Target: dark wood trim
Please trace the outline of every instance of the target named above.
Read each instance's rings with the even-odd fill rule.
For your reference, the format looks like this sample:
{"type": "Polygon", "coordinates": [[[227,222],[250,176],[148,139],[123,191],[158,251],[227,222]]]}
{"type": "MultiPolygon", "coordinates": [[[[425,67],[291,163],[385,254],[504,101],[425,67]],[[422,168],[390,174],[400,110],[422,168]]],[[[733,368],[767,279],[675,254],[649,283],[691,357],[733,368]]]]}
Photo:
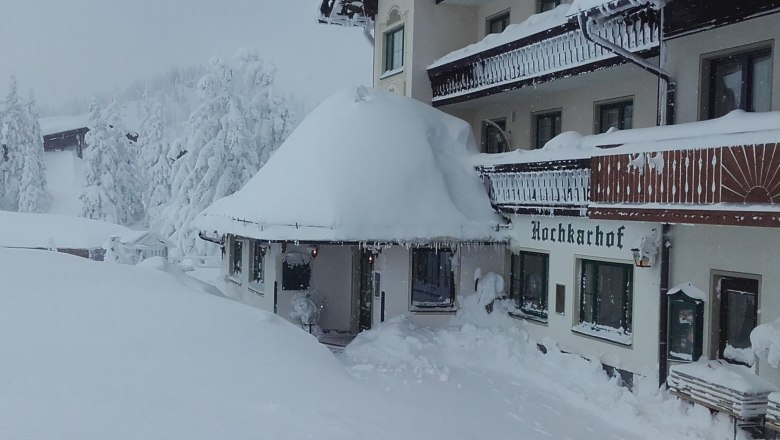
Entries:
{"type": "Polygon", "coordinates": [[[668,2],[664,9],[665,13],[663,39],[668,40],[709,30],[743,21],[747,19],[773,14],[780,12],[780,2],[776,0],[740,0],[736,1],[730,0],[686,0],[668,2]]]}
{"type": "Polygon", "coordinates": [[[754,211],[697,210],[691,209],[645,209],[633,207],[619,208],[612,207],[606,208],[590,207],[587,211],[587,216],[592,219],[654,222],[667,223],[700,224],[735,226],[780,227],[780,212],[754,211]]]}
{"type": "Polygon", "coordinates": [[[498,205],[492,204],[495,211],[505,214],[531,215],[544,216],[580,217],[585,217],[588,210],[585,206],[580,207],[572,206],[527,206],[505,205],[498,205]]]}
{"type": "Polygon", "coordinates": [[[478,166],[477,169],[481,174],[486,174],[506,172],[525,172],[548,171],[554,171],[578,169],[589,169],[591,166],[591,158],[584,158],[582,159],[570,159],[540,162],[518,163],[514,163],[478,166]]]}
{"type": "MultiPolygon", "coordinates": [[[[503,84],[473,92],[460,95],[446,99],[434,100],[431,106],[438,107],[468,101],[529,86],[535,86],[545,83],[596,71],[629,63],[629,61],[615,55],[614,57],[599,61],[547,74],[503,84]]],[[[636,52],[637,55],[646,59],[655,57],[659,55],[660,51],[660,47],[655,47],[642,51],[636,52]]],[[[440,67],[452,66],[450,64],[440,67]]],[[[429,70],[429,78],[432,77],[429,70]]]]}

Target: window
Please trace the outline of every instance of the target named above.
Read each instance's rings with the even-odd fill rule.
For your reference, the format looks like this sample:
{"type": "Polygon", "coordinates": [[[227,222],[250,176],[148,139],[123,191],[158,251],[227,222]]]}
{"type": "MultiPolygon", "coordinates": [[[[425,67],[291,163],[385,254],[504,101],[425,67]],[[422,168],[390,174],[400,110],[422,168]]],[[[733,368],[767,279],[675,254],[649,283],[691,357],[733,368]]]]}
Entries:
{"type": "Polygon", "coordinates": [[[722,116],[735,109],[741,109],[752,112],[761,112],[771,110],[771,99],[772,65],[770,48],[755,51],[730,55],[725,57],[709,60],[705,66],[705,70],[709,77],[709,85],[708,98],[704,114],[709,118],[714,118],[722,116]]]}
{"type": "Polygon", "coordinates": [[[385,58],[384,71],[386,72],[398,70],[403,67],[404,43],[404,26],[400,27],[385,33],[384,45],[385,53],[385,58]]]}
{"type": "Polygon", "coordinates": [[[561,4],[561,0],[538,0],[537,7],[537,13],[549,11],[554,9],[561,4]]]}
{"type": "Polygon", "coordinates": [[[511,286],[510,295],[518,309],[524,314],[541,319],[546,321],[548,313],[548,278],[549,256],[545,254],[532,252],[522,252],[512,255],[511,286]]]}
{"type": "Polygon", "coordinates": [[[613,127],[620,130],[631,129],[633,125],[633,100],[629,99],[623,101],[601,104],[597,106],[598,117],[597,128],[599,133],[604,133],[613,127]]]}
{"type": "Polygon", "coordinates": [[[311,257],[307,254],[296,252],[290,252],[285,255],[282,266],[282,290],[308,290],[310,286],[311,268],[311,257]]]}
{"type": "Polygon", "coordinates": [[[452,260],[454,252],[445,248],[434,249],[430,248],[420,248],[412,250],[412,307],[451,307],[454,303],[455,292],[454,287],[454,275],[452,271],[452,260]]]}
{"type": "Polygon", "coordinates": [[[263,284],[264,278],[264,260],[265,248],[261,245],[259,241],[254,242],[253,250],[251,280],[257,284],[263,284]]]}
{"type": "Polygon", "coordinates": [[[483,151],[486,153],[499,153],[509,151],[504,136],[501,132],[506,130],[506,119],[501,118],[490,121],[483,121],[482,128],[482,137],[483,151]]]}
{"type": "Polygon", "coordinates": [[[565,295],[566,290],[565,285],[561,284],[556,284],[556,300],[555,309],[556,313],[561,315],[565,314],[566,293],[565,295]]]}
{"type": "Polygon", "coordinates": [[[607,338],[619,343],[630,344],[631,327],[632,323],[632,288],[633,266],[629,264],[612,263],[590,260],[580,260],[580,325],[574,329],[596,336],[607,338]]]}
{"type": "Polygon", "coordinates": [[[541,148],[550,140],[561,133],[561,121],[562,117],[560,111],[557,111],[534,115],[535,138],[534,143],[535,148],[541,148]]]}
{"type": "Polygon", "coordinates": [[[503,32],[509,24],[510,15],[509,11],[504,12],[489,18],[486,21],[486,34],[490,34],[499,33],[503,32]]]}
{"type": "Polygon", "coordinates": [[[243,241],[234,238],[232,241],[232,254],[230,270],[230,274],[233,276],[237,276],[242,273],[243,255],[243,241]]]}

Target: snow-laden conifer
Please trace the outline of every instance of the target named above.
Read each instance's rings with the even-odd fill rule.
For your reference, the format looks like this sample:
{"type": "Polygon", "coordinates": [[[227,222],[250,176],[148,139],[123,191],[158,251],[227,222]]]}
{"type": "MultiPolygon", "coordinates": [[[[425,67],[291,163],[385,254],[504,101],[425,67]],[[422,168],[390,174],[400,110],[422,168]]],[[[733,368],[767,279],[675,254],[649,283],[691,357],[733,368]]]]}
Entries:
{"type": "Polygon", "coordinates": [[[28,127],[29,121],[26,108],[18,94],[18,87],[16,79],[12,76],[10,80],[10,89],[3,102],[4,114],[0,128],[0,181],[2,185],[2,192],[0,196],[0,209],[15,211],[19,209],[19,195],[24,163],[24,154],[30,148],[27,144],[34,141],[30,138],[31,129],[28,127]]]}
{"type": "Polygon", "coordinates": [[[25,143],[26,149],[23,156],[23,160],[18,203],[18,211],[23,212],[41,212],[47,208],[51,200],[47,190],[46,170],[43,157],[44,152],[43,141],[35,99],[32,93],[26,105],[27,125],[29,141],[25,143]]]}
{"type": "Polygon", "coordinates": [[[145,93],[142,100],[142,107],[144,115],[137,147],[140,152],[139,161],[139,169],[145,176],[145,187],[143,195],[143,203],[146,213],[146,226],[152,225],[159,226],[161,212],[170,200],[170,178],[171,168],[167,156],[168,150],[165,140],[163,118],[163,105],[159,102],[154,102],[149,94],[145,93]]]}

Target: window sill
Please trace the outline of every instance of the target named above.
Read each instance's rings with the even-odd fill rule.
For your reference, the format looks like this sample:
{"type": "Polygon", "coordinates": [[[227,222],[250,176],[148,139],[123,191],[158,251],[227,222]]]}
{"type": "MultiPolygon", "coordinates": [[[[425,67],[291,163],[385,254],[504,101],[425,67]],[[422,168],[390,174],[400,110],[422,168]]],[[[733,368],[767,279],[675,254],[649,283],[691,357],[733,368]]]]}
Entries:
{"type": "Polygon", "coordinates": [[[227,278],[227,280],[238,285],[240,285],[242,284],[242,280],[237,276],[233,275],[228,275],[227,278]]]}
{"type": "Polygon", "coordinates": [[[603,328],[594,327],[592,324],[581,323],[571,328],[572,333],[578,334],[578,335],[610,343],[627,348],[631,348],[633,341],[633,335],[619,332],[617,329],[603,328]]]}
{"type": "Polygon", "coordinates": [[[424,314],[453,314],[457,311],[457,307],[453,305],[441,306],[419,306],[412,305],[409,310],[409,311],[413,313],[424,314]]]}
{"type": "Polygon", "coordinates": [[[395,69],[389,70],[388,70],[381,74],[379,78],[381,80],[397,75],[404,72],[404,66],[395,69]]]}
{"type": "Polygon", "coordinates": [[[249,290],[253,292],[259,296],[264,296],[264,285],[250,282],[247,286],[249,290]]]}
{"type": "Polygon", "coordinates": [[[513,309],[508,312],[510,316],[514,318],[521,319],[531,322],[542,325],[547,326],[548,322],[547,317],[542,317],[535,315],[526,313],[519,309],[513,309]]]}

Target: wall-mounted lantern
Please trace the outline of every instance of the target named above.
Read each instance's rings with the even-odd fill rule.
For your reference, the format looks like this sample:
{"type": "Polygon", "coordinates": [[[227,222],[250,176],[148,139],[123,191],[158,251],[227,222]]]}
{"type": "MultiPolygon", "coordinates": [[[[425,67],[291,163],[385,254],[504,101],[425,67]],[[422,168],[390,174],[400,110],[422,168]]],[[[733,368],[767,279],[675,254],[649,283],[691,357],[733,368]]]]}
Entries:
{"type": "Polygon", "coordinates": [[[652,229],[649,233],[643,236],[639,244],[639,246],[631,249],[633,255],[633,259],[636,267],[645,268],[649,268],[654,264],[659,248],[659,241],[656,229],[652,229]]]}
{"type": "Polygon", "coordinates": [[[315,259],[318,255],[318,247],[315,245],[314,245],[309,248],[310,254],[312,259],[315,259]]]}

